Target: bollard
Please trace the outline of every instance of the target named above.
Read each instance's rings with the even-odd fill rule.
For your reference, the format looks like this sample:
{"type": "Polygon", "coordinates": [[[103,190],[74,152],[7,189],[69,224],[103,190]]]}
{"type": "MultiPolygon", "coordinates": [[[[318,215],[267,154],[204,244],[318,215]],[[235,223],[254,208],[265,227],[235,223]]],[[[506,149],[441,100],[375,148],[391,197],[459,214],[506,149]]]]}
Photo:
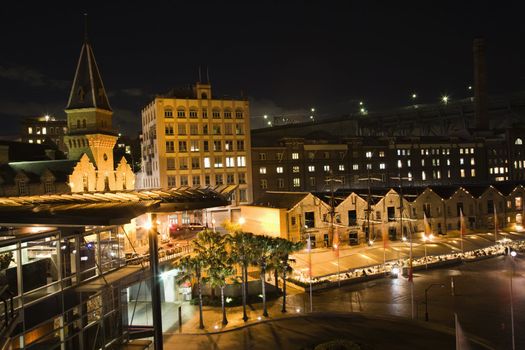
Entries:
{"type": "Polygon", "coordinates": [[[180,304],[178,307],[178,314],[179,328],[179,332],[182,333],[182,307],[180,304]]]}
{"type": "Polygon", "coordinates": [[[452,275],[451,278],[451,295],[454,296],[455,296],[455,292],[454,279],[452,275]]]}

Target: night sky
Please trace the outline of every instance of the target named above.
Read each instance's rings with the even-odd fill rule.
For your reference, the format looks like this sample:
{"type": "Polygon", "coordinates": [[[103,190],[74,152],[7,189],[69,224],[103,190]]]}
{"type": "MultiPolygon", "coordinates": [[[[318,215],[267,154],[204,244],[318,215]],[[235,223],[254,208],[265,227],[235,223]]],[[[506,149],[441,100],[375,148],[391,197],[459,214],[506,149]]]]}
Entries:
{"type": "Polygon", "coordinates": [[[89,35],[119,129],[133,137],[139,132],[140,110],[157,94],[164,93],[173,87],[191,85],[198,79],[198,66],[202,67],[203,76],[208,65],[214,96],[248,96],[251,102],[252,125],[261,125],[262,116],[306,114],[310,107],[316,107],[319,119],[356,112],[359,99],[372,111],[410,104],[410,95],[416,91],[420,103],[437,102],[442,94],[449,94],[452,100],[468,96],[467,86],[472,84],[472,39],[481,36],[486,38],[489,94],[501,94],[525,90],[525,26],[523,20],[524,6],[520,2],[486,1],[307,1],[195,1],[145,2],[137,3],[112,1],[110,5],[55,5],[51,2],[38,2],[37,7],[27,4],[3,6],[0,16],[0,116],[4,122],[1,135],[18,133],[20,119],[48,113],[62,118],[83,39],[83,12],[89,12],[89,35]]]}

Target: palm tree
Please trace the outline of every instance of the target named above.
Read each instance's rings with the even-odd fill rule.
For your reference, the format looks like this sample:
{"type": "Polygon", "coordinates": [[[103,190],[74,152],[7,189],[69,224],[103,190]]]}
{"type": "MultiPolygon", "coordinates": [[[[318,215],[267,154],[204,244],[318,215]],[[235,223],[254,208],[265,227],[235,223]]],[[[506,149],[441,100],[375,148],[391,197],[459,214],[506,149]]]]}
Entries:
{"type": "Polygon", "coordinates": [[[225,302],[224,293],[224,289],[227,283],[226,280],[235,273],[231,265],[228,262],[223,264],[216,264],[216,266],[210,267],[208,271],[208,275],[207,279],[209,283],[212,288],[219,287],[221,292],[221,301],[222,313],[223,317],[222,322],[223,325],[227,325],[228,321],[226,315],[225,302]]]}
{"type": "Polygon", "coordinates": [[[274,250],[276,246],[275,244],[276,240],[270,237],[266,236],[254,236],[254,244],[253,246],[255,262],[259,267],[260,271],[261,287],[261,292],[263,300],[263,316],[268,318],[268,313],[267,309],[266,300],[265,281],[266,273],[267,268],[274,250]]]}
{"type": "Polygon", "coordinates": [[[285,313],[286,311],[286,283],[287,273],[291,271],[290,262],[294,262],[296,260],[290,259],[290,254],[296,251],[303,249],[304,244],[301,242],[292,242],[281,238],[277,238],[275,245],[276,245],[273,260],[275,264],[276,269],[282,273],[283,285],[283,295],[282,312],[285,313]]]}
{"type": "Polygon", "coordinates": [[[206,264],[206,262],[201,257],[197,256],[185,256],[175,263],[174,267],[184,271],[183,275],[178,279],[178,283],[189,280],[196,279],[199,299],[199,328],[204,329],[203,317],[202,306],[202,271],[206,264]]]}
{"type": "Polygon", "coordinates": [[[246,311],[247,285],[248,274],[247,272],[248,266],[253,259],[253,234],[248,232],[237,231],[233,236],[231,242],[232,246],[231,257],[234,262],[240,265],[241,269],[242,292],[243,312],[243,320],[246,322],[248,318],[246,311]]]}
{"type": "Polygon", "coordinates": [[[205,230],[198,233],[197,237],[194,241],[194,252],[205,261],[208,276],[204,280],[210,283],[212,297],[214,297],[215,288],[219,287],[221,291],[221,300],[223,316],[222,324],[226,326],[227,322],[224,300],[224,289],[226,285],[226,279],[232,275],[233,275],[233,271],[226,247],[231,238],[231,235],[222,235],[219,233],[212,230],[205,230]]]}

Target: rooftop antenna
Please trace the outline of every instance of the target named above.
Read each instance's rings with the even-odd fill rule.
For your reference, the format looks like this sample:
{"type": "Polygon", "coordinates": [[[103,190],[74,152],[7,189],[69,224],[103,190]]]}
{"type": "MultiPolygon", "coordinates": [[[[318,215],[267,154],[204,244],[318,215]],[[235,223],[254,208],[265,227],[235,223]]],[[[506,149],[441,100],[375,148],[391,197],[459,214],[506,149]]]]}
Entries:
{"type": "Polygon", "coordinates": [[[88,40],[88,13],[84,13],[84,39],[86,43],[88,40]]]}
{"type": "Polygon", "coordinates": [[[209,72],[209,67],[207,65],[206,71],[207,81],[208,85],[210,83],[209,72]]]}
{"type": "Polygon", "coordinates": [[[199,65],[198,69],[199,79],[199,84],[202,80],[201,73],[201,66],[199,65]]]}

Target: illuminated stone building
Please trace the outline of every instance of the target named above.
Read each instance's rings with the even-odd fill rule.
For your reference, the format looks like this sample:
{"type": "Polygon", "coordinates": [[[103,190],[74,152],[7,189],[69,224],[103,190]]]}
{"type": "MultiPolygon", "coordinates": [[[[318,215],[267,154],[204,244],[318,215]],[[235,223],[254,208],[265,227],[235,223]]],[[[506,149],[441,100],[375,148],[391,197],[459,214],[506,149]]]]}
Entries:
{"type": "Polygon", "coordinates": [[[45,137],[63,133],[66,128],[68,132],[63,136],[63,143],[67,148],[68,160],[56,159],[50,155],[46,161],[34,161],[32,157],[5,164],[0,168],[1,192],[5,195],[18,196],[57,193],[130,190],[135,188],[135,177],[131,168],[123,156],[116,165],[113,158],[113,152],[118,136],[112,125],[112,112],[90,42],[86,39],[82,47],[66,109],[67,119],[67,126],[56,126],[54,120],[38,120],[26,125],[27,141],[35,144],[44,143],[45,137]]]}
{"type": "Polygon", "coordinates": [[[252,201],[251,184],[251,149],[249,104],[247,100],[222,99],[213,97],[211,85],[198,82],[193,88],[173,90],[166,95],[158,96],[142,110],[142,170],[137,180],[137,188],[168,188],[178,186],[203,186],[234,185],[238,187],[232,200],[233,205],[252,201]]]}

